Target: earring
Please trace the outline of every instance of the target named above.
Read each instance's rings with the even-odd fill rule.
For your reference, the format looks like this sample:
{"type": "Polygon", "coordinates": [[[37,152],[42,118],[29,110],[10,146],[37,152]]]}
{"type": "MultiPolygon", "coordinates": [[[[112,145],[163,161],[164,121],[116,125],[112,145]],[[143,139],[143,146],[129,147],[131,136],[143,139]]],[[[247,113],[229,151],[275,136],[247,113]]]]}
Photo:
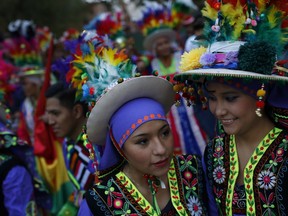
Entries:
{"type": "Polygon", "coordinates": [[[257,99],[256,105],[257,109],[256,110],[256,114],[258,117],[262,117],[261,109],[263,109],[265,105],[264,100],[265,94],[266,96],[266,91],[264,89],[265,85],[264,87],[264,82],[261,87],[262,88],[258,90],[257,93],[258,101],[257,99]]]}
{"type": "Polygon", "coordinates": [[[199,85],[198,90],[197,92],[200,98],[200,100],[202,104],[202,110],[207,110],[208,108],[207,103],[208,101],[205,95],[204,94],[203,89],[202,91],[202,86],[199,85]]]}
{"type": "Polygon", "coordinates": [[[175,105],[178,106],[181,104],[181,97],[180,92],[182,91],[183,87],[183,85],[179,83],[177,83],[173,85],[173,89],[175,93],[176,91],[174,102],[175,100],[175,105]]]}

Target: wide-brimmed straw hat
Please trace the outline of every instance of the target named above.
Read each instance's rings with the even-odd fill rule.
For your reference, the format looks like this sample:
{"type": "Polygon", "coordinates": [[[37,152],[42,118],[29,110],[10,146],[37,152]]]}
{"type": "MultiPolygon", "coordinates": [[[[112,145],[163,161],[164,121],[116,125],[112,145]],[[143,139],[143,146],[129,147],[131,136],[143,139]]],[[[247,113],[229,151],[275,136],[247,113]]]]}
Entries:
{"type": "Polygon", "coordinates": [[[207,1],[202,12],[203,16],[206,18],[204,31],[210,44],[208,47],[200,47],[184,53],[181,58],[180,70],[184,73],[177,74],[174,79],[181,81],[202,81],[206,79],[210,79],[222,77],[227,80],[233,78],[243,78],[243,80],[258,80],[265,83],[266,82],[275,81],[284,83],[288,81],[288,73],[278,69],[277,60],[284,51],[284,46],[287,42],[287,35],[288,25],[287,14],[288,4],[278,4],[275,0],[268,3],[259,1],[242,4],[242,2],[236,1],[213,4],[207,1]]]}

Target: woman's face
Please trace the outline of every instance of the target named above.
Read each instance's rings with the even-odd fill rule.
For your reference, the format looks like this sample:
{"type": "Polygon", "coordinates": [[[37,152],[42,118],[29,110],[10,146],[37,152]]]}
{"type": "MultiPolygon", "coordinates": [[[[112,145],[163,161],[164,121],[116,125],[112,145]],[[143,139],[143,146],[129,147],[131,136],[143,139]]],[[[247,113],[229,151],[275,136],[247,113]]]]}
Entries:
{"type": "Polygon", "coordinates": [[[24,77],[22,80],[22,84],[25,96],[28,97],[37,97],[39,93],[40,89],[40,85],[39,85],[32,81],[27,77],[24,77]]]}
{"type": "Polygon", "coordinates": [[[172,47],[171,49],[171,43],[168,37],[161,37],[157,38],[155,42],[156,46],[155,45],[156,51],[157,56],[168,56],[172,53],[171,51],[172,47]]]}
{"type": "Polygon", "coordinates": [[[164,175],[168,172],[170,165],[171,160],[173,153],[173,149],[174,143],[173,138],[169,124],[165,121],[161,120],[154,120],[145,123],[135,130],[131,135],[126,141],[123,148],[123,151],[128,161],[130,169],[134,172],[139,173],[139,175],[147,174],[154,175],[159,177],[164,175]]]}
{"type": "Polygon", "coordinates": [[[230,134],[239,135],[243,135],[249,132],[259,122],[259,118],[255,112],[257,108],[256,105],[256,100],[250,96],[243,93],[233,88],[226,85],[214,82],[210,82],[207,86],[207,88],[209,95],[209,106],[210,110],[214,115],[222,124],[226,133],[232,135],[230,134]]]}

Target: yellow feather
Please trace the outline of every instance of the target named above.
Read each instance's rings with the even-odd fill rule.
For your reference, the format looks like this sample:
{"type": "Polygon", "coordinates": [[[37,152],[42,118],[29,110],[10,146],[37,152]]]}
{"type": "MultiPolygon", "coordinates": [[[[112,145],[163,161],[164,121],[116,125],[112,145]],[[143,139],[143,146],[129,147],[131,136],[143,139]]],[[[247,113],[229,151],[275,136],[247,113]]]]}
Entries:
{"type": "Polygon", "coordinates": [[[203,16],[208,18],[212,20],[216,20],[218,15],[218,12],[213,8],[206,2],[205,1],[205,6],[202,10],[202,12],[201,10],[203,16]]]}
{"type": "Polygon", "coordinates": [[[246,18],[243,12],[243,9],[239,1],[238,1],[236,6],[235,8],[232,4],[228,4],[222,5],[221,10],[224,16],[225,17],[226,17],[228,21],[230,26],[232,26],[234,30],[232,34],[233,39],[237,40],[239,38],[244,27],[244,25],[246,18]]]}
{"type": "Polygon", "coordinates": [[[279,15],[275,15],[280,12],[282,13],[284,13],[280,11],[274,6],[272,6],[267,15],[267,18],[270,24],[271,28],[273,28],[277,26],[281,20],[279,19],[279,15]]]}
{"type": "Polygon", "coordinates": [[[258,0],[258,9],[260,14],[265,10],[266,6],[266,4],[267,0],[258,0]]]}
{"type": "Polygon", "coordinates": [[[246,33],[247,33],[256,35],[256,31],[252,29],[246,29],[241,32],[246,33]]]}

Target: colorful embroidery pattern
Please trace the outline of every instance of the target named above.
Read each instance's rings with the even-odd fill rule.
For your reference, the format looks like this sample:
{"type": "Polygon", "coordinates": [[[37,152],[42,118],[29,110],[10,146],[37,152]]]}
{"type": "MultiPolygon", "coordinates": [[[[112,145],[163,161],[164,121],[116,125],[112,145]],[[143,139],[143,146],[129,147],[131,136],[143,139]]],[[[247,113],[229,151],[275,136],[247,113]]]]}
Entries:
{"type": "MultiPolygon", "coordinates": [[[[100,178],[101,182],[100,184],[94,186],[94,189],[88,192],[86,198],[88,204],[92,212],[96,215],[128,215],[132,216],[141,215],[159,215],[153,207],[138,190],[131,180],[121,171],[116,170],[107,176],[106,175],[105,180],[100,178]]],[[[174,157],[171,161],[170,168],[168,172],[168,179],[170,190],[170,203],[165,210],[163,208],[161,215],[170,215],[170,212],[174,212],[172,215],[176,215],[186,216],[193,215],[198,216],[206,214],[206,208],[204,205],[203,196],[207,196],[204,194],[203,173],[200,159],[195,156],[188,155],[186,156],[180,156],[174,157]]]]}
{"type": "Polygon", "coordinates": [[[236,181],[239,174],[239,165],[238,158],[234,136],[229,136],[225,138],[225,142],[218,138],[214,140],[214,145],[209,145],[205,155],[207,161],[207,166],[209,181],[213,184],[213,188],[217,203],[219,204],[219,210],[224,215],[242,214],[251,215],[280,215],[281,211],[287,213],[287,207],[283,202],[287,203],[286,194],[287,189],[284,183],[288,176],[284,170],[288,170],[287,164],[288,142],[288,136],[285,132],[278,128],[274,128],[267,134],[255,150],[247,164],[244,170],[244,181],[243,190],[237,193],[236,188],[236,181]],[[228,172],[229,178],[224,177],[228,172]]]}
{"type": "Polygon", "coordinates": [[[129,192],[131,195],[135,200],[148,215],[153,215],[157,216],[157,212],[144,197],[138,190],[130,180],[125,174],[125,173],[121,171],[116,176],[129,192]]]}
{"type": "Polygon", "coordinates": [[[147,115],[142,118],[144,119],[138,119],[137,122],[133,123],[130,128],[130,129],[127,130],[122,136],[119,142],[120,147],[126,140],[129,135],[133,133],[133,132],[137,127],[139,125],[144,124],[142,123],[156,118],[158,119],[162,119],[165,120],[166,118],[167,117],[160,115],[162,114],[150,114],[149,116],[147,115]]]}

